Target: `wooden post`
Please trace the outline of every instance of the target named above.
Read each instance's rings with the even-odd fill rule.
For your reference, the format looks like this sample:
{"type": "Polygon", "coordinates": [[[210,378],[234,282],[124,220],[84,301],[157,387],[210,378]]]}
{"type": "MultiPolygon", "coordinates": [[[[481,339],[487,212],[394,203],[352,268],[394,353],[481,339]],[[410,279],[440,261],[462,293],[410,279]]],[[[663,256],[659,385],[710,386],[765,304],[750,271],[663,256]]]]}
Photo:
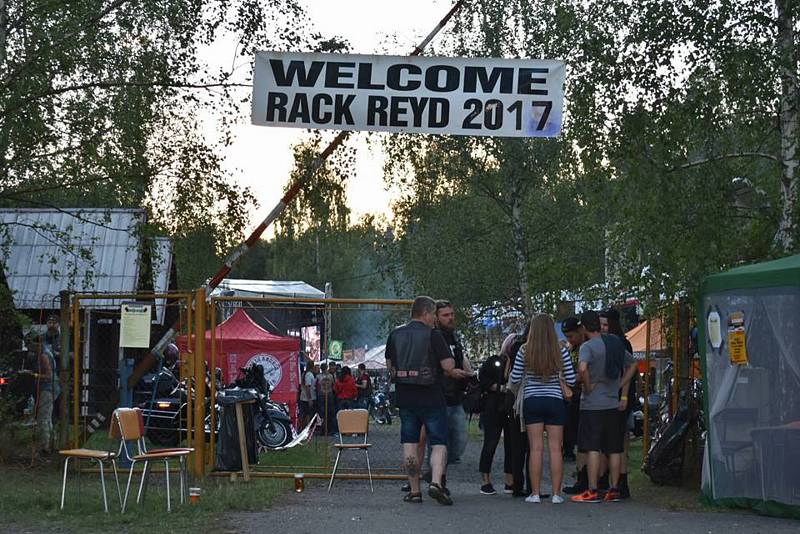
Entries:
{"type": "Polygon", "coordinates": [[[80,348],[80,324],[81,320],[79,302],[81,301],[77,297],[73,299],[71,316],[72,326],[73,362],[73,408],[72,421],[73,425],[72,432],[72,447],[77,449],[80,445],[79,440],[80,392],[80,361],[81,357],[80,348]]]}
{"type": "Polygon", "coordinates": [[[680,352],[680,304],[676,301],[673,305],[673,358],[672,389],[672,393],[669,413],[671,419],[677,411],[680,387],[680,360],[679,356],[680,352]]]}
{"type": "Polygon", "coordinates": [[[249,457],[247,449],[246,437],[244,423],[244,419],[242,407],[243,402],[235,402],[235,410],[239,441],[239,445],[243,477],[246,482],[250,481],[249,464],[249,457]]]}
{"type": "Polygon", "coordinates": [[[645,362],[646,370],[644,380],[644,407],[643,438],[643,453],[642,462],[644,463],[650,447],[650,425],[649,420],[650,416],[649,409],[650,383],[650,361],[651,339],[651,320],[649,317],[646,322],[645,362]]]}
{"type": "Polygon", "coordinates": [[[69,291],[63,290],[59,293],[60,304],[59,347],[60,356],[59,367],[59,380],[61,391],[59,403],[59,422],[60,420],[59,446],[65,448],[68,440],[68,410],[69,388],[70,383],[69,378],[69,371],[68,367],[70,346],[69,342],[70,338],[69,334],[70,330],[70,295],[69,291]]]}
{"type": "Polygon", "coordinates": [[[196,430],[193,474],[197,477],[203,477],[205,473],[205,438],[204,434],[205,398],[205,336],[206,322],[205,318],[206,304],[206,295],[205,288],[200,287],[195,291],[195,342],[194,367],[195,384],[194,421],[196,430]],[[198,435],[201,430],[203,435],[198,435]]]}

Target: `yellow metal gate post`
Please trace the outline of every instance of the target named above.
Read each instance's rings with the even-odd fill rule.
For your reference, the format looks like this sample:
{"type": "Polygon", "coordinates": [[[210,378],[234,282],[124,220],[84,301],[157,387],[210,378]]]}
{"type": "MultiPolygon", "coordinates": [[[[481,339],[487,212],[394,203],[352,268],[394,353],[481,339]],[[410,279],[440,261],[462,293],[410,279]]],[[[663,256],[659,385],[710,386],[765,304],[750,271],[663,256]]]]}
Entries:
{"type": "Polygon", "coordinates": [[[195,352],[194,365],[195,387],[194,419],[195,439],[194,466],[193,475],[201,477],[205,475],[205,431],[204,427],[205,405],[205,327],[206,296],[204,288],[198,288],[195,293],[195,352]]]}

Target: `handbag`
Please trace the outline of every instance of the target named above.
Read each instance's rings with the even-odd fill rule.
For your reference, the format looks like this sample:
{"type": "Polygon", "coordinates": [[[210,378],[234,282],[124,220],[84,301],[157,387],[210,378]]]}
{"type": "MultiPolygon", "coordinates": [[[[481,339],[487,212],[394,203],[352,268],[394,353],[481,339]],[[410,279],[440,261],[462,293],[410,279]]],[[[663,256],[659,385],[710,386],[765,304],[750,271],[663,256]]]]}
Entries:
{"type": "Polygon", "coordinates": [[[523,414],[524,395],[524,391],[527,379],[527,373],[524,372],[519,383],[513,384],[511,383],[510,376],[506,387],[507,391],[515,395],[511,415],[517,417],[520,422],[520,431],[525,431],[525,426],[523,414]]]}

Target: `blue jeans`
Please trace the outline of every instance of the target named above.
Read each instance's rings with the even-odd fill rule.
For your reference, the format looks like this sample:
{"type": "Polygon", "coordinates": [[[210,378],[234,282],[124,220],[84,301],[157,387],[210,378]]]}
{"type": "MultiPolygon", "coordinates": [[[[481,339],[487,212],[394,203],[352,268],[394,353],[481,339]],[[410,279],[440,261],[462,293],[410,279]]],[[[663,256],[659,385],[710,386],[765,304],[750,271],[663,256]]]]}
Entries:
{"type": "Polygon", "coordinates": [[[421,429],[424,425],[427,433],[427,443],[430,445],[446,445],[448,437],[448,421],[445,407],[414,407],[412,408],[400,408],[401,428],[401,443],[419,443],[420,439],[421,429]]]}
{"type": "MultiPolygon", "coordinates": [[[[468,441],[466,415],[462,404],[446,407],[447,414],[448,428],[447,446],[448,454],[448,463],[459,463],[465,450],[468,441]]],[[[431,444],[429,440],[427,445],[428,457],[430,459],[431,448],[431,444]]]]}

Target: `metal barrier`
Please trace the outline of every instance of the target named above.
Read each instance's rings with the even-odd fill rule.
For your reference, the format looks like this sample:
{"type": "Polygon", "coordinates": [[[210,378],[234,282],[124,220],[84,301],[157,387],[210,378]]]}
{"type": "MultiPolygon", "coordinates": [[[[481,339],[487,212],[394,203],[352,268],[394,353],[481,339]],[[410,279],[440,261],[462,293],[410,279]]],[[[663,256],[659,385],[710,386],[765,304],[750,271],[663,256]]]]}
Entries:
{"type": "MultiPolygon", "coordinates": [[[[149,349],[123,349],[119,348],[121,305],[128,302],[145,303],[152,305],[151,338],[153,343],[173,324],[179,325],[178,332],[187,339],[191,339],[193,313],[191,293],[147,293],[113,294],[92,293],[72,295],[70,311],[72,331],[71,441],[73,447],[82,447],[99,429],[108,428],[112,411],[120,405],[120,384],[126,378],[133,366],[126,366],[126,360],[136,366],[150,367],[150,361],[143,363],[149,356],[149,349]]],[[[187,409],[179,414],[180,423],[177,432],[177,442],[196,442],[190,430],[196,426],[193,420],[194,400],[191,394],[187,396],[187,409]]],[[[190,384],[196,369],[194,347],[190,344],[180,353],[179,378],[190,384]]]]}
{"type": "MultiPolygon", "coordinates": [[[[287,404],[297,427],[301,415],[298,410],[298,399],[301,376],[298,361],[314,364],[322,361],[348,367],[355,376],[359,362],[366,364],[374,393],[379,390],[391,397],[383,347],[391,329],[407,320],[412,301],[403,300],[324,299],[224,296],[210,298],[208,344],[209,352],[206,356],[211,369],[221,368],[224,383],[229,384],[235,379],[241,368],[257,363],[264,367],[266,377],[273,389],[272,399],[287,404]]],[[[332,470],[331,445],[334,439],[336,410],[352,403],[337,401],[327,389],[331,379],[319,373],[316,393],[319,398],[315,408],[321,420],[311,444],[293,452],[267,451],[256,471],[264,476],[282,476],[301,471],[311,476],[323,476],[332,470]]],[[[374,414],[370,421],[370,458],[374,474],[379,477],[393,477],[400,474],[400,422],[395,411],[391,424],[378,424],[374,414]]],[[[353,455],[340,462],[339,471],[351,477],[368,476],[363,458],[353,455]]],[[[374,413],[370,397],[359,401],[374,413]]],[[[212,434],[209,448],[214,451],[216,437],[212,434]]],[[[212,399],[216,392],[216,384],[212,382],[212,399]]]]}

